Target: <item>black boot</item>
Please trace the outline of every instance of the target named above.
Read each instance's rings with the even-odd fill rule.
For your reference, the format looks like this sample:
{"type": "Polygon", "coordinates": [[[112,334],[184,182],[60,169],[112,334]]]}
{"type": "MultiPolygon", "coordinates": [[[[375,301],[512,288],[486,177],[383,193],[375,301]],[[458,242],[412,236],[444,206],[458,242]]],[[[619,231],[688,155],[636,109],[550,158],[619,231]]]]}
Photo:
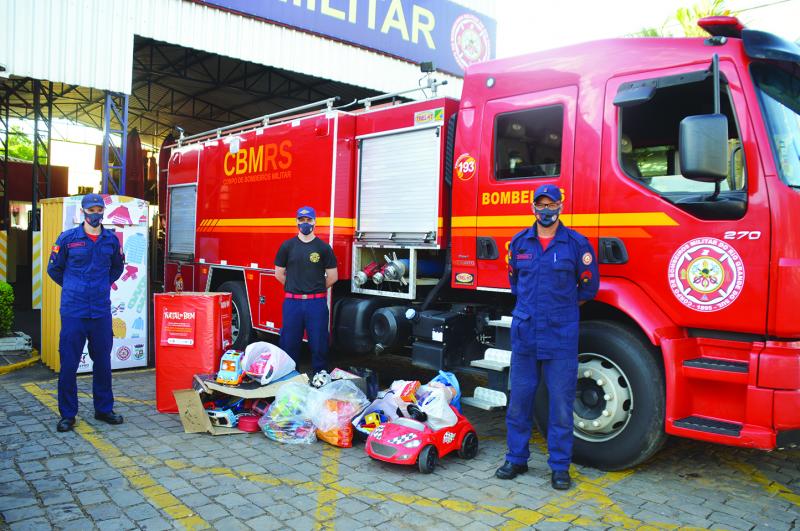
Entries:
{"type": "Polygon", "coordinates": [[[75,418],[61,418],[57,425],[57,432],[65,432],[70,431],[73,429],[75,422],[75,418]]]}
{"type": "Polygon", "coordinates": [[[504,465],[497,469],[495,476],[500,479],[514,479],[517,475],[522,474],[528,471],[528,467],[526,463],[521,465],[512,463],[508,461],[505,461],[504,465]]]}
{"type": "Polygon", "coordinates": [[[569,472],[565,470],[559,470],[557,471],[553,471],[551,475],[551,484],[554,489],[559,490],[568,490],[571,486],[571,480],[569,472]]]}
{"type": "Polygon", "coordinates": [[[95,412],[94,419],[100,420],[109,424],[116,425],[123,423],[123,416],[115,413],[112,411],[107,413],[103,413],[95,412]]]}

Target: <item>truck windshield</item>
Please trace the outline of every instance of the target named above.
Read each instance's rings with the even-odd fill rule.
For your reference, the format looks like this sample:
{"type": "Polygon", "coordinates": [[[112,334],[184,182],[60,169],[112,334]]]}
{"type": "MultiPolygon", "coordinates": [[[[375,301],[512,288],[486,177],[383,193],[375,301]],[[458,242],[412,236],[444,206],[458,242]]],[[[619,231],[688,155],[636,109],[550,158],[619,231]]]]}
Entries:
{"type": "Polygon", "coordinates": [[[777,166],[784,182],[794,188],[800,188],[800,65],[787,63],[778,64],[768,63],[755,63],[750,67],[759,96],[763,113],[769,131],[777,166]]]}

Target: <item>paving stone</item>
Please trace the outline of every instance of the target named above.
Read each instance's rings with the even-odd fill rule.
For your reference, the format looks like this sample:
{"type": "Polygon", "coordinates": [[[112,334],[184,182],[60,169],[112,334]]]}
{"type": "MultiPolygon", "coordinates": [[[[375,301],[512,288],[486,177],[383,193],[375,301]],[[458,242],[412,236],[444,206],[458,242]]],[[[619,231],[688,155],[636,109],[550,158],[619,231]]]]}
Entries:
{"type": "Polygon", "coordinates": [[[249,520],[245,523],[251,528],[258,531],[265,530],[265,531],[281,529],[285,528],[285,524],[270,516],[263,516],[249,520]]]}
{"type": "Polygon", "coordinates": [[[105,492],[99,489],[84,491],[82,490],[77,493],[77,497],[81,504],[86,505],[90,505],[106,501],[109,499],[105,492]]]}
{"type": "Polygon", "coordinates": [[[33,519],[17,522],[10,525],[11,531],[44,531],[52,529],[52,525],[44,518],[35,518],[33,519]]]}
{"type": "Polygon", "coordinates": [[[210,504],[194,508],[195,512],[205,520],[210,522],[222,518],[230,518],[230,513],[220,505],[215,503],[210,503],[210,504]]]}
{"type": "Polygon", "coordinates": [[[166,530],[173,529],[173,526],[161,517],[155,517],[153,518],[137,522],[140,527],[145,531],[162,531],[166,530]]]}
{"type": "Polygon", "coordinates": [[[141,504],[129,507],[124,510],[126,516],[132,520],[137,522],[148,519],[155,518],[160,516],[160,512],[156,510],[153,506],[148,503],[141,504]]]}
{"type": "Polygon", "coordinates": [[[30,505],[32,506],[23,507],[15,509],[5,510],[2,511],[2,516],[6,523],[12,523],[29,519],[34,519],[39,517],[43,517],[45,513],[43,509],[37,505],[30,505]]]}
{"type": "Polygon", "coordinates": [[[97,523],[97,526],[100,531],[125,531],[134,529],[138,529],[136,525],[128,519],[124,517],[115,519],[107,520],[97,523]]]}

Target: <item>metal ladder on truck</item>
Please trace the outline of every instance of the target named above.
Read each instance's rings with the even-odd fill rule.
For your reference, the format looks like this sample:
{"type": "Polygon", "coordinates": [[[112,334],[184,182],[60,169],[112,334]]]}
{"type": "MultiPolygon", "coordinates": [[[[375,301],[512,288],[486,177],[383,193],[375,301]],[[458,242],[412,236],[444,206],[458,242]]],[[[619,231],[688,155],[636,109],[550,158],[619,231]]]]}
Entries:
{"type": "Polygon", "coordinates": [[[461,402],[474,407],[486,410],[497,410],[507,407],[508,401],[508,392],[510,385],[509,379],[511,356],[511,343],[510,332],[512,316],[503,316],[499,319],[486,321],[486,325],[495,329],[495,344],[485,350],[483,358],[471,361],[469,366],[484,370],[488,379],[488,387],[476,386],[473,397],[462,397],[461,402]]]}

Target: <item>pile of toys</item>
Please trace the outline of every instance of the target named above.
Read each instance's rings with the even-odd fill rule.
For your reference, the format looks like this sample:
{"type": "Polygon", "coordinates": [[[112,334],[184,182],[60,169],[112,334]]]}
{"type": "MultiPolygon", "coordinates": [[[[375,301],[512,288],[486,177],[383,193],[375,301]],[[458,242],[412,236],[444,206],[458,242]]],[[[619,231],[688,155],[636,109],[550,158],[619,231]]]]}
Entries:
{"type": "Polygon", "coordinates": [[[461,413],[459,381],[452,373],[442,371],[427,383],[414,380],[396,380],[388,388],[368,398],[364,383],[352,372],[336,369],[329,374],[319,375],[309,384],[307,378],[297,381],[281,381],[298,375],[293,360],[283,351],[270,343],[258,342],[248,346],[244,352],[229,350],[222,357],[219,371],[213,378],[217,384],[234,387],[280,384],[272,399],[247,399],[215,394],[203,404],[212,425],[249,432],[260,431],[272,441],[289,444],[310,444],[319,439],[337,447],[352,448],[354,440],[365,440],[365,452],[374,459],[398,464],[415,465],[424,473],[432,472],[441,457],[456,451],[462,458],[472,458],[477,453],[478,441],[474,428],[461,413]]]}

